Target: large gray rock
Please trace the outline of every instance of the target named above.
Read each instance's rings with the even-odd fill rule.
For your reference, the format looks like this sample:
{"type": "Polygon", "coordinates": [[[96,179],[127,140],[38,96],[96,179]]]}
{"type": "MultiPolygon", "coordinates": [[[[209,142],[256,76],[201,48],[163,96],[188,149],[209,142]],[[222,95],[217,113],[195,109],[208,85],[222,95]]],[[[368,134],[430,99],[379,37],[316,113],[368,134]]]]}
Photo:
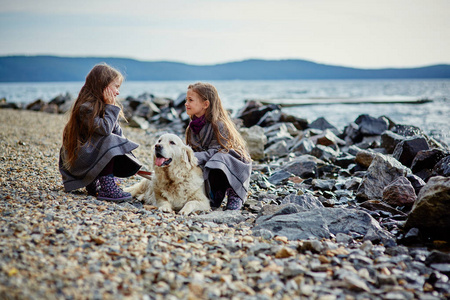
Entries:
{"type": "Polygon", "coordinates": [[[374,158],[366,173],[363,178],[361,183],[357,191],[357,198],[363,200],[382,200],[384,188],[400,176],[406,176],[411,171],[394,158],[381,154],[377,154],[374,158]]]}
{"type": "Polygon", "coordinates": [[[330,238],[330,232],[327,226],[327,222],[323,218],[314,208],[313,210],[307,210],[302,212],[287,214],[277,214],[270,216],[263,216],[256,219],[256,225],[252,231],[255,236],[260,236],[260,231],[267,230],[271,232],[275,235],[284,236],[291,240],[298,240],[315,239],[330,238]]]}
{"type": "Polygon", "coordinates": [[[422,231],[427,233],[432,236],[449,239],[450,237],[450,177],[435,176],[430,178],[426,185],[420,190],[418,197],[411,211],[405,224],[405,229],[414,228],[418,228],[422,231]]]}
{"type": "Polygon", "coordinates": [[[256,219],[252,234],[259,236],[261,232],[269,231],[276,235],[285,236],[290,240],[298,240],[313,239],[330,238],[334,235],[341,233],[348,234],[352,232],[360,234],[364,236],[364,240],[369,240],[375,243],[381,242],[388,246],[396,245],[393,237],[390,233],[380,227],[379,223],[366,212],[354,209],[334,208],[315,208],[300,212],[280,215],[262,216],[256,219]]]}
{"type": "Polygon", "coordinates": [[[260,160],[264,158],[264,149],[267,142],[267,138],[264,133],[264,129],[261,127],[256,125],[249,128],[241,128],[239,131],[245,141],[246,141],[251,158],[255,160],[260,160]]]}

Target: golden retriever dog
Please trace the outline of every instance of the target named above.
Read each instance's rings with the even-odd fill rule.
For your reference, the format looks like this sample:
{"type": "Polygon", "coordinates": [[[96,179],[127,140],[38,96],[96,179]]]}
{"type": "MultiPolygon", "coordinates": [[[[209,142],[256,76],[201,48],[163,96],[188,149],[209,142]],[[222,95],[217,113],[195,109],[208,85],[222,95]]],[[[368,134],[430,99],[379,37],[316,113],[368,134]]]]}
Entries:
{"type": "Polygon", "coordinates": [[[157,206],[159,210],[166,212],[171,212],[176,211],[182,214],[187,215],[196,211],[206,211],[210,210],[210,204],[208,199],[205,194],[203,175],[193,151],[189,146],[185,145],[179,137],[173,134],[163,134],[158,139],[151,152],[153,165],[152,168],[152,180],[144,179],[132,186],[124,189],[138,199],[146,204],[157,206]]]}

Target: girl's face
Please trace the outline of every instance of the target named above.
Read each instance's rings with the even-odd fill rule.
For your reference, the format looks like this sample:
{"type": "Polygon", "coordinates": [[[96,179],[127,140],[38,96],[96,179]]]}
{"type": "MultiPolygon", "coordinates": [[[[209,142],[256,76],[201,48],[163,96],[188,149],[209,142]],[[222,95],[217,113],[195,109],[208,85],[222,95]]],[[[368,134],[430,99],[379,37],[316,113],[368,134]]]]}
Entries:
{"type": "Polygon", "coordinates": [[[188,88],[185,105],[187,114],[192,117],[193,116],[200,117],[204,115],[209,105],[209,101],[204,101],[199,94],[188,88]]]}
{"type": "Polygon", "coordinates": [[[111,82],[105,89],[104,91],[104,95],[105,103],[109,104],[113,104],[115,103],[115,99],[120,93],[119,88],[120,90],[121,83],[122,83],[120,78],[117,78],[111,82]]]}

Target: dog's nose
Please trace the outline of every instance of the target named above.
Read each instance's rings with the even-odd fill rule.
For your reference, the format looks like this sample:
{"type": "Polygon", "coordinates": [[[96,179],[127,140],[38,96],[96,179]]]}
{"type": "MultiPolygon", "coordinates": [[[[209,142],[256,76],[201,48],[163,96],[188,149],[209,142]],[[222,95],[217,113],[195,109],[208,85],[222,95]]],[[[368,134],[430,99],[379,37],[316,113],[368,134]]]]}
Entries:
{"type": "Polygon", "coordinates": [[[155,150],[161,150],[162,148],[163,147],[159,144],[156,144],[155,146],[155,150]]]}

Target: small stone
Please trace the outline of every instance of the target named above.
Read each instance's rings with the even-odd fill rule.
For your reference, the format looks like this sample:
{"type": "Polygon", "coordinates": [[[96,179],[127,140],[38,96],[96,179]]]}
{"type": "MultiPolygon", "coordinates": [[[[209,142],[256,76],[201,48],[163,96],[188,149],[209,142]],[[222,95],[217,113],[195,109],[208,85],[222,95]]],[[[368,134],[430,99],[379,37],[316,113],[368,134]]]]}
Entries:
{"type": "Polygon", "coordinates": [[[278,251],[275,255],[276,258],[287,258],[293,256],[295,256],[296,252],[295,250],[290,248],[284,247],[278,251]]]}

